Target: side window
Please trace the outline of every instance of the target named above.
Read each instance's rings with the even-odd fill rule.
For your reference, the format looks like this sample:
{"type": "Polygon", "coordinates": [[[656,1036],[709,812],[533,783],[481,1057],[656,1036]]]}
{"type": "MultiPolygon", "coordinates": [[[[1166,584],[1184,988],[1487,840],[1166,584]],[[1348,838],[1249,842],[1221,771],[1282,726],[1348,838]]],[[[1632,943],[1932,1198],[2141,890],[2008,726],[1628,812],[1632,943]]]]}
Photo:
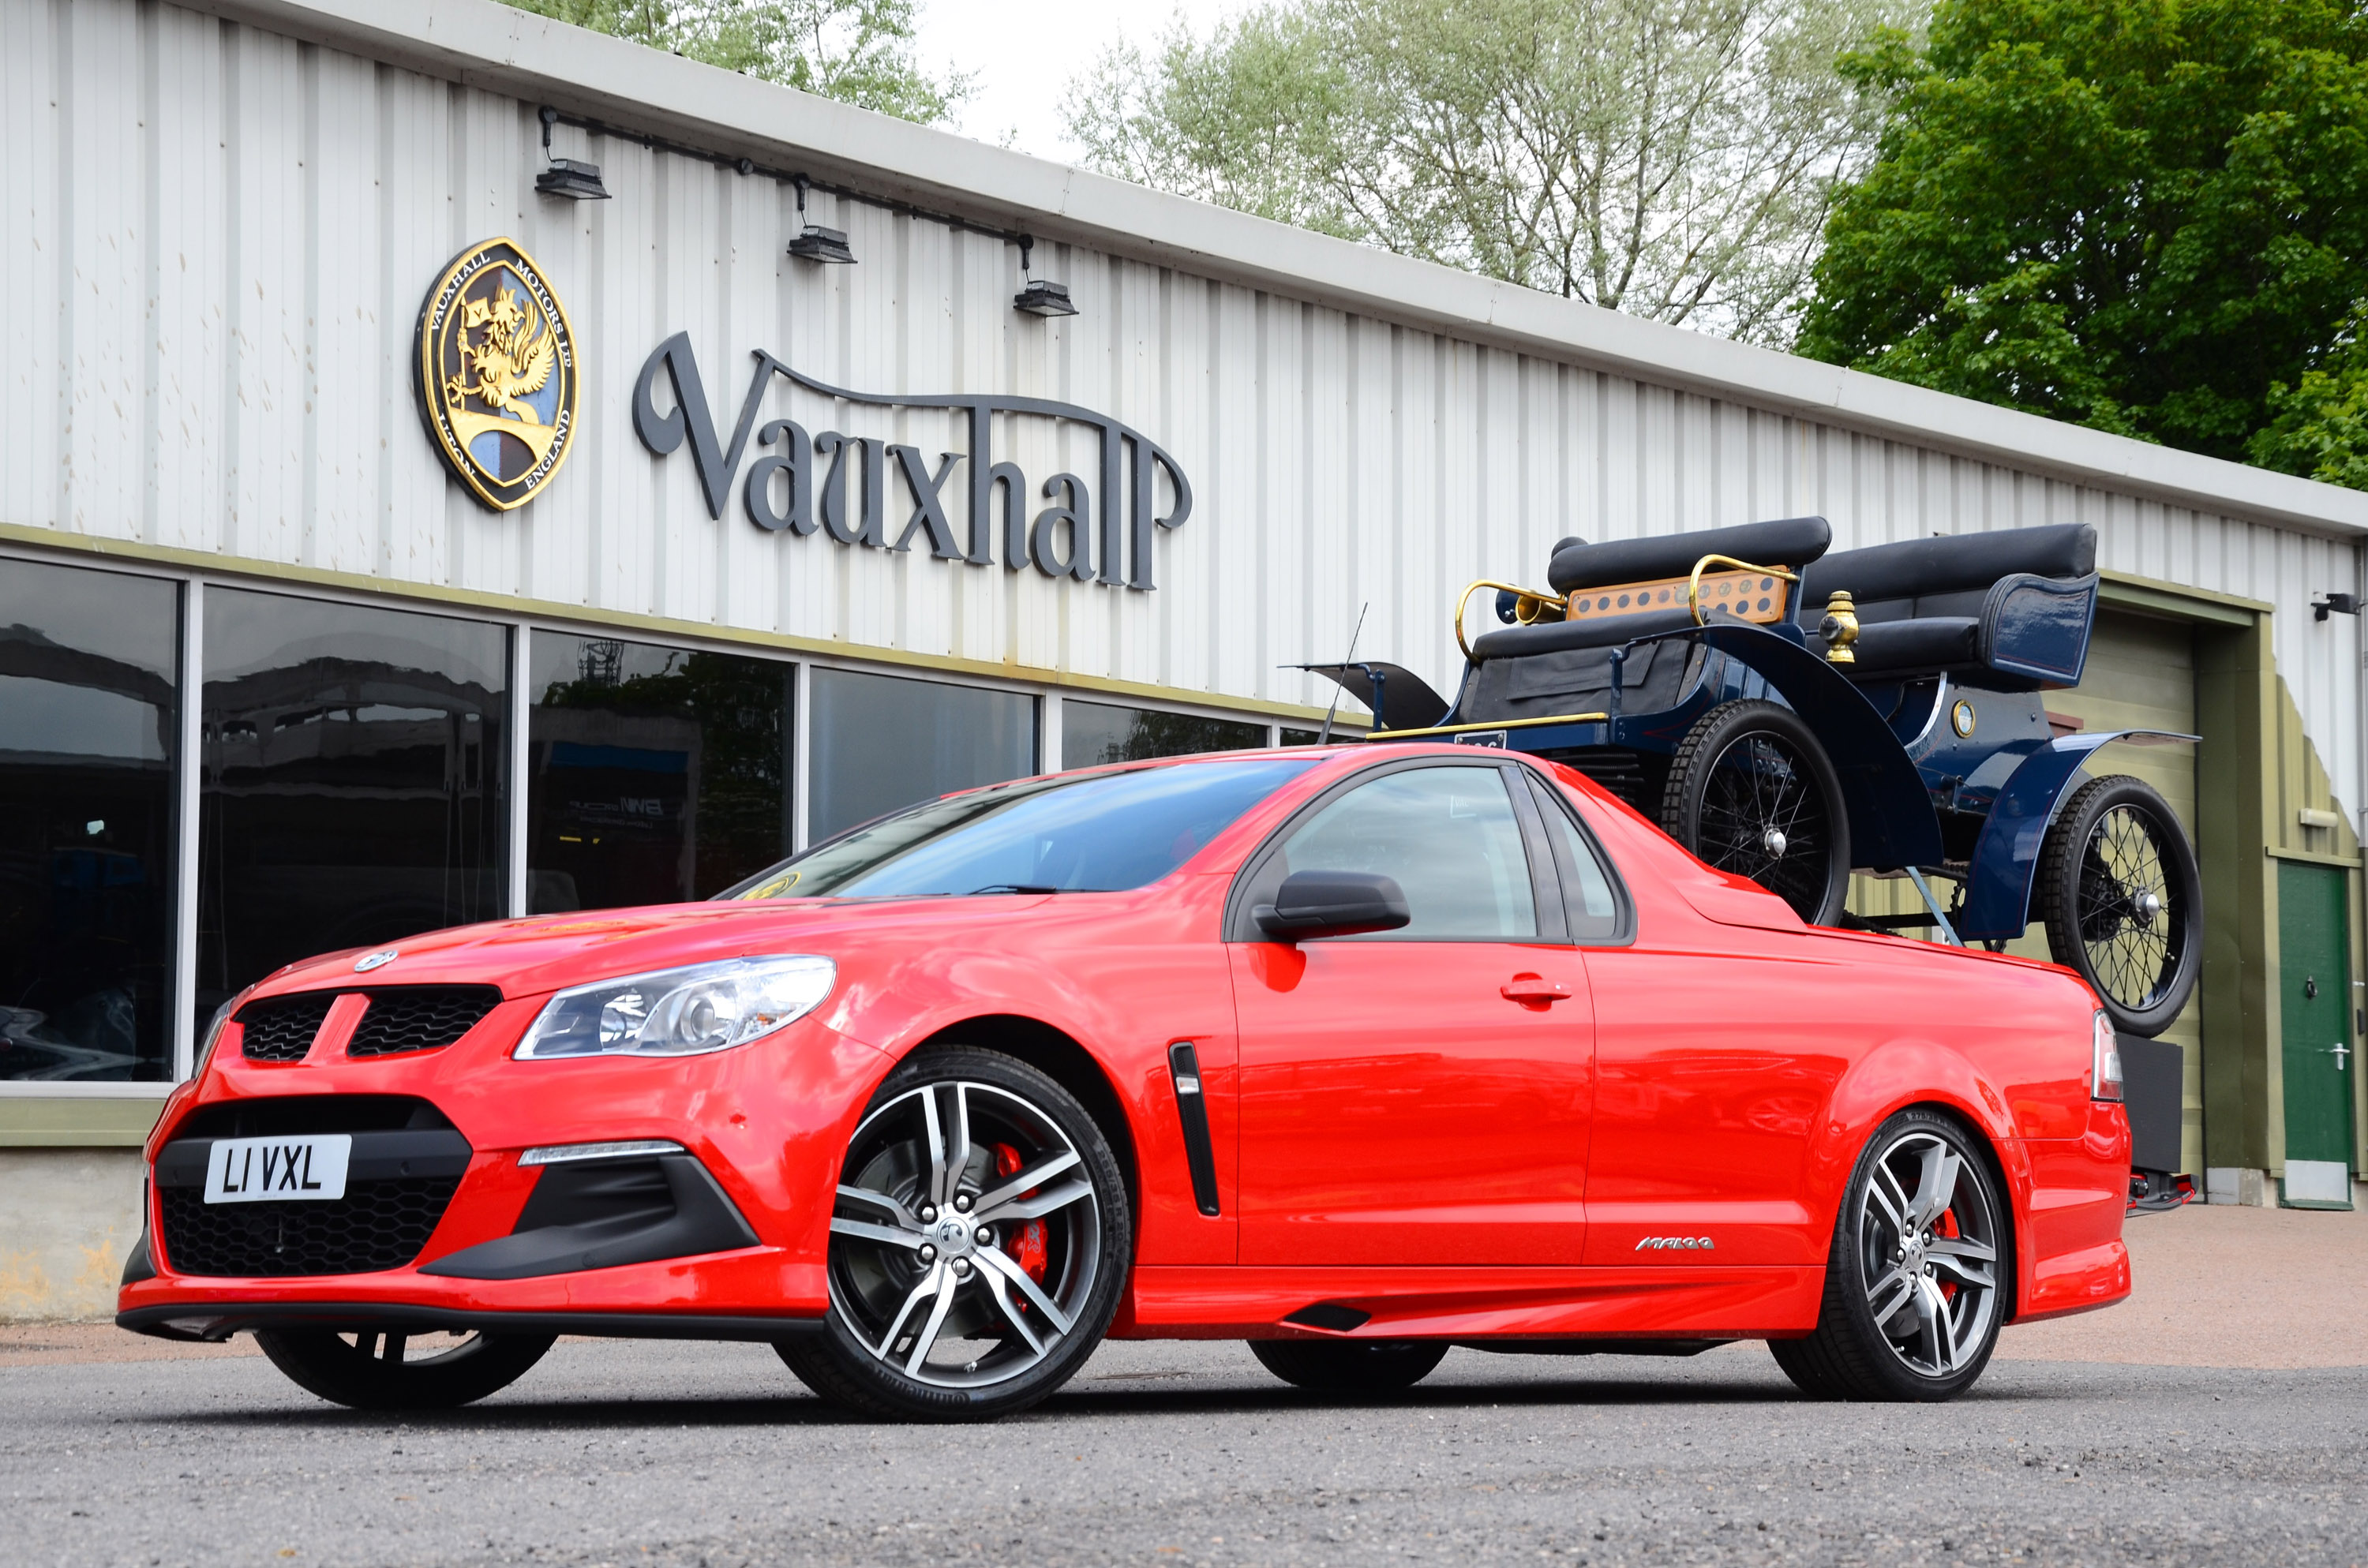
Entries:
{"type": "Polygon", "coordinates": [[[1276,882],[1292,872],[1313,869],[1375,872],[1395,879],[1406,896],[1413,921],[1388,938],[1423,940],[1536,940],[1537,914],[1523,840],[1502,776],[1495,767],[1450,766],[1396,771],[1355,788],[1325,806],[1289,835],[1261,879],[1276,882]]]}
{"type": "Polygon", "coordinates": [[[1619,934],[1620,915],[1619,900],[1600,856],[1572,817],[1568,806],[1548,784],[1533,778],[1531,781],[1554,854],[1575,939],[1581,941],[1610,939],[1619,934]]]}

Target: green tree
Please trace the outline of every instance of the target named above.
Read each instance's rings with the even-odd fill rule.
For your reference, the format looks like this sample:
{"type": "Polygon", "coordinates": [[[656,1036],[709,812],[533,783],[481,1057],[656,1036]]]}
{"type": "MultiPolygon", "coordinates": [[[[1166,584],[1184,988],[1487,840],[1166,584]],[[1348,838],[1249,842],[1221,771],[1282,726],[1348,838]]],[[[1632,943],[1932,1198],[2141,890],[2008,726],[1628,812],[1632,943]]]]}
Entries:
{"type": "Polygon", "coordinates": [[[2349,321],[2321,365],[2304,371],[2297,384],[2272,382],[2267,402],[2271,419],[2248,442],[2248,457],[2260,465],[2368,491],[2368,305],[2363,305],[2349,321]]]}
{"type": "Polygon", "coordinates": [[[518,8],[844,102],[921,123],[942,123],[966,95],[970,79],[960,72],[934,76],[918,63],[914,48],[915,0],[505,0],[518,8]]]}
{"type": "Polygon", "coordinates": [[[1170,190],[1634,313],[1765,341],[1786,338],[1835,182],[1871,154],[1884,102],[1837,71],[1834,61],[1907,0],[1274,0],[1200,39],[1179,28],[1153,55],[1121,47],[1076,85],[1065,108],[1071,134],[1094,167],[1170,190]]]}
{"type": "Polygon", "coordinates": [[[2368,10],[2357,0],[1941,0],[1923,49],[1895,34],[1845,62],[1861,81],[1896,96],[1875,163],[1837,201],[1796,347],[1800,353],[1948,392],[2203,452],[2317,473],[2358,472],[2361,351],[2339,326],[2368,295],[2368,10]]]}

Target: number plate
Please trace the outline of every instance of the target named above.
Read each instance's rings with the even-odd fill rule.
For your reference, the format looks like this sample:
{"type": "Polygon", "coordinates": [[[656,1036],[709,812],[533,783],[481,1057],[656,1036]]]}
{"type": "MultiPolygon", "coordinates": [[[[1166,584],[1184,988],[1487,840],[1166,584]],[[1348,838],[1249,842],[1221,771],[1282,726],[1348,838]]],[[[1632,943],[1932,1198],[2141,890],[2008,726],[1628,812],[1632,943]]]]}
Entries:
{"type": "Polygon", "coordinates": [[[348,1133],[300,1136],[217,1140],[211,1146],[203,1192],[205,1204],[299,1200],[333,1200],[344,1198],[352,1139],[348,1133]]]}

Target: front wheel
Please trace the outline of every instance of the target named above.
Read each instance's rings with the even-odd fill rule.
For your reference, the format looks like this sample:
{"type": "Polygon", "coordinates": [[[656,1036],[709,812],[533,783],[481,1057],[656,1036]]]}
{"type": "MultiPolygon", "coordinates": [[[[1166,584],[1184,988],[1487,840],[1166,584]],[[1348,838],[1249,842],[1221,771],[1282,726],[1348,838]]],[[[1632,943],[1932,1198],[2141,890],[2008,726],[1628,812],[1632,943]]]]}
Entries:
{"type": "Polygon", "coordinates": [[[534,1366],[554,1343],[554,1335],[267,1329],[255,1334],[259,1346],[279,1369],[304,1389],[331,1402],[363,1410],[423,1410],[453,1408],[482,1399],[510,1384],[534,1366]]]}
{"type": "Polygon", "coordinates": [[[1417,1384],[1440,1363],[1450,1345],[1444,1341],[1402,1340],[1258,1340],[1249,1342],[1253,1355],[1275,1376],[1300,1388],[1333,1393],[1382,1393],[1401,1392],[1417,1384]]]}
{"type": "Polygon", "coordinates": [[[1818,1324],[1806,1338],[1770,1343],[1779,1365],[1803,1392],[1815,1398],[1929,1403],[1952,1398],[1973,1383],[1986,1368],[2012,1301],[2012,1251],[2003,1187],[1984,1153],[1956,1120],[1934,1111],[1914,1107],[1889,1119],[1870,1141],[1848,1187],[1834,1234],[1818,1324]]]}
{"type": "Polygon", "coordinates": [[[954,1048],[917,1053],[890,1074],[852,1137],[842,1165],[826,1258],[830,1309],[821,1332],[780,1343],[779,1353],[797,1376],[824,1399],[868,1416],[945,1421],[989,1418],[1026,1408],[1058,1390],[1094,1350],[1115,1311],[1132,1256],[1131,1213],[1119,1166],[1098,1126],[1075,1098],[1049,1076],[1012,1058],[984,1050],[954,1048]]]}
{"type": "Polygon", "coordinates": [[[2177,817],[2160,793],[2135,778],[2113,775],[2085,783],[2062,808],[2044,839],[2039,870],[2039,903],[2053,958],[2079,974],[2094,990],[2119,1031],[2149,1038],[2158,1035],[2177,1018],[2193,991],[2201,966],[2201,880],[2192,846],[2177,817]]]}
{"type": "Polygon", "coordinates": [[[1759,700],[1736,700],[1712,709],[1690,730],[1672,758],[1660,812],[1662,829],[1705,864],[1750,879],[1785,900],[1808,925],[1831,925],[1840,917],[1848,896],[1850,863],[1848,823],[1837,774],[1818,740],[1795,712],[1779,704],[1759,700]]]}

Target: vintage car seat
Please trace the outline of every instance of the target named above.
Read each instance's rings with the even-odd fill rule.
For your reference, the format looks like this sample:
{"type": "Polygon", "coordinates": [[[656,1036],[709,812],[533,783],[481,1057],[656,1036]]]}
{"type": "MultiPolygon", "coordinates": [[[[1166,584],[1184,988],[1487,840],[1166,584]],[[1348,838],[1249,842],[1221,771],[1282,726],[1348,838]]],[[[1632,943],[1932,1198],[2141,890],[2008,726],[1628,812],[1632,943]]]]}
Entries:
{"type": "Polygon", "coordinates": [[[1823,630],[1835,591],[1849,592],[1859,627],[1850,661],[1836,666],[1860,683],[1889,682],[1943,674],[1961,683],[2001,690],[2028,691],[2075,687],[2081,677],[2098,590],[2095,529],[2082,523],[1911,540],[1827,555],[1808,572],[1796,615],[1814,652],[1829,652],[1823,630]]]}
{"type": "MultiPolygon", "coordinates": [[[[1604,709],[1610,693],[1613,651],[1633,639],[1697,624],[1689,602],[1690,578],[1710,555],[1796,573],[1826,553],[1832,535],[1825,518],[1810,517],[1596,544],[1570,539],[1558,545],[1549,563],[1548,585],[1566,600],[1565,619],[1544,619],[1488,632],[1473,641],[1458,716],[1470,722],[1547,717],[1604,709]]],[[[1699,597],[1704,617],[1780,626],[1799,613],[1798,585],[1783,576],[1739,570],[1716,562],[1703,567],[1699,597]]],[[[1622,704],[1632,712],[1676,707],[1697,648],[1682,639],[1643,645],[1630,653],[1622,671],[1622,704]]],[[[1500,617],[1515,609],[1514,595],[1501,596],[1500,617]]]]}

